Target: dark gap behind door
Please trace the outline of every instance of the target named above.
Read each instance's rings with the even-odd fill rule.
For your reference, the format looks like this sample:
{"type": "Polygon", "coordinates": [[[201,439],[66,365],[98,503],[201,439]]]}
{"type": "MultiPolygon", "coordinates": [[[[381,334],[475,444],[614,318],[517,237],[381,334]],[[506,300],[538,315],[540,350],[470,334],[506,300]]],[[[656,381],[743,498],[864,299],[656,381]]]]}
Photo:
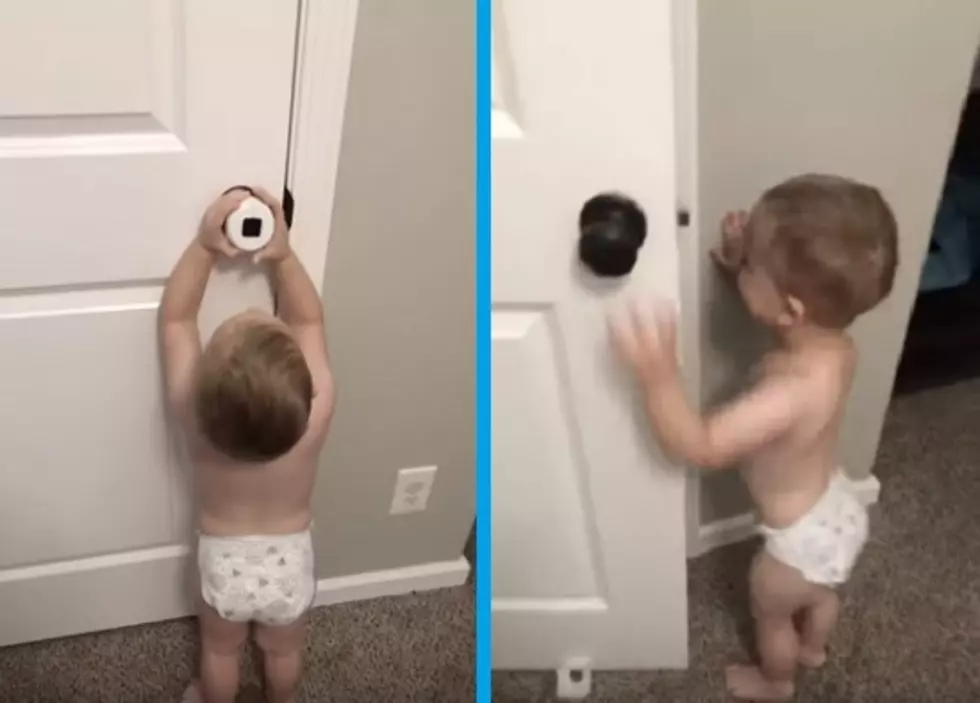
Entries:
{"type": "MultiPolygon", "coordinates": [[[[914,304],[902,356],[898,368],[894,390],[896,395],[949,384],[980,376],[980,270],[975,269],[970,279],[958,285],[920,292],[914,304]]],[[[948,168],[948,175],[971,182],[976,181],[980,194],[980,91],[974,89],[967,96],[948,168]]],[[[971,225],[970,232],[971,242],[980,250],[980,217],[971,225]]],[[[938,245],[934,238],[930,243],[930,255],[934,254],[938,245]]],[[[971,203],[972,212],[980,212],[980,202],[971,203]]]]}

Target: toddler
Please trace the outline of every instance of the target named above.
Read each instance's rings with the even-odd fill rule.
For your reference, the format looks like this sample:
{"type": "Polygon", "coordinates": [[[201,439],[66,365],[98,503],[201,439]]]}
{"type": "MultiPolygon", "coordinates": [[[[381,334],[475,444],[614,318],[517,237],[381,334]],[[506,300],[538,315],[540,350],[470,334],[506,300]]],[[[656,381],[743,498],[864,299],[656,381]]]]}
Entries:
{"type": "Polygon", "coordinates": [[[326,435],[334,403],[333,383],[327,359],[321,302],[314,285],[288,244],[288,235],[280,203],[261,188],[237,189],[222,196],[207,209],[197,234],[176,265],[167,282],[159,313],[169,410],[185,437],[193,460],[198,514],[199,619],[201,642],[200,679],[187,689],[185,702],[232,703],[239,685],[238,653],[254,622],[256,644],[263,654],[266,694],[271,703],[292,702],[300,676],[307,614],[315,596],[310,505],[317,462],[326,435]],[[269,266],[276,292],[278,316],[251,309],[226,320],[202,349],[196,320],[211,271],[218,257],[234,258],[242,253],[227,240],[223,228],[226,217],[251,193],[266,203],[275,215],[276,228],[272,240],[254,259],[269,266]]]}
{"type": "Polygon", "coordinates": [[[722,223],[722,246],[712,254],[722,270],[731,275],[751,315],[774,333],[778,347],[763,359],[755,386],[726,406],[702,418],[683,394],[676,356],[674,316],[664,311],[633,309],[629,319],[612,323],[613,342],[643,384],[649,419],[664,452],[675,461],[711,472],[744,460],[742,474],[758,510],[765,543],[752,564],[749,579],[760,666],[730,666],[726,671],[727,688],[735,697],[758,700],[787,700],[793,696],[796,666],[818,667],[825,661],[827,641],[838,617],[839,601],[835,588],[847,580],[868,536],[868,515],[838,471],[836,452],[841,420],[854,375],[857,351],[846,330],[856,317],[874,307],[891,292],[898,260],[896,222],[889,207],[876,188],[837,176],[805,175],[787,180],[765,192],[750,213],[729,213],[722,223]]]}

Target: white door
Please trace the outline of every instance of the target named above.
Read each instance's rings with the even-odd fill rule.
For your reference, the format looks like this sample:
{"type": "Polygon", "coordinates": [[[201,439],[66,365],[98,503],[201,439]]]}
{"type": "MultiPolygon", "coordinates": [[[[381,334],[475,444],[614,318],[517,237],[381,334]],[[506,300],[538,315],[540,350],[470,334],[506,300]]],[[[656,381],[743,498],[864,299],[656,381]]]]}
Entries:
{"type": "Polygon", "coordinates": [[[494,15],[492,360],[493,382],[493,666],[500,669],[555,668],[584,659],[594,668],[667,668],[687,665],[687,617],[683,473],[667,465],[651,448],[641,412],[608,345],[604,314],[607,304],[628,290],[678,299],[671,13],[670,3],[645,0],[513,0],[496,2],[494,15]],[[578,260],[580,210],[594,195],[616,190],[634,199],[646,214],[648,233],[630,273],[612,278],[599,277],[578,260]]]}
{"type": "MultiPolygon", "coordinates": [[[[901,260],[893,293],[882,306],[858,321],[853,330],[862,354],[842,434],[841,460],[848,473],[863,480],[871,471],[945,171],[980,34],[980,3],[973,0],[855,2],[846,0],[800,3],[777,0],[701,0],[677,4],[692,14],[685,45],[696,54],[697,88],[685,124],[697,147],[696,191],[700,255],[681,266],[691,279],[700,278],[701,309],[706,317],[705,334],[692,345],[700,345],[702,393],[707,401],[728,393],[763,346],[762,336],[748,320],[731,288],[719,280],[706,257],[723,212],[748,205],[767,187],[789,176],[808,171],[828,171],[862,179],[879,186],[895,211],[899,226],[901,260]]],[[[692,521],[705,536],[737,522],[750,506],[737,474],[723,472],[692,483],[692,521]]]]}
{"type": "MultiPolygon", "coordinates": [[[[286,164],[297,13],[297,0],[38,0],[0,3],[0,212],[3,248],[0,257],[0,541],[0,645],[178,616],[188,612],[186,556],[192,522],[185,491],[186,467],[172,450],[164,423],[156,328],[156,310],[164,278],[195,231],[202,210],[215,195],[235,183],[260,183],[274,191],[282,187],[286,164]]],[[[211,287],[206,303],[205,334],[224,313],[252,304],[269,305],[269,290],[261,278],[228,271],[211,287]]]]}

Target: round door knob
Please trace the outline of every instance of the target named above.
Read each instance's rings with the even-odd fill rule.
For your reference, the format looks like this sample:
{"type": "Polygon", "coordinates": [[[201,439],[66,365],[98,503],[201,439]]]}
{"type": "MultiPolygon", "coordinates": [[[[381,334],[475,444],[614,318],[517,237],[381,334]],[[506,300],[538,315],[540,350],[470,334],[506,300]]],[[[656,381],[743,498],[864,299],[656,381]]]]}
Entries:
{"type": "Polygon", "coordinates": [[[638,253],[646,238],[646,218],[644,212],[632,199],[617,193],[601,193],[588,200],[584,205],[579,216],[579,235],[578,253],[581,263],[594,274],[601,277],[621,277],[631,272],[637,260],[638,253]]]}

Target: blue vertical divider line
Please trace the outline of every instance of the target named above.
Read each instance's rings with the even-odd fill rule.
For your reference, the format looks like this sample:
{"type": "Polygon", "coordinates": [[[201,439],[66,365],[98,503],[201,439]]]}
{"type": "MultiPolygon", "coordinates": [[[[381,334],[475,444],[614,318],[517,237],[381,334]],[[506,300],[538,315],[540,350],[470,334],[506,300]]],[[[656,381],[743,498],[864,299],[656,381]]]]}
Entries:
{"type": "Polygon", "coordinates": [[[476,418],[476,513],[477,548],[476,581],[476,702],[491,702],[492,631],[491,626],[491,375],[490,323],[491,309],[491,132],[491,0],[476,0],[476,6],[476,242],[476,395],[477,399],[476,418]]]}

